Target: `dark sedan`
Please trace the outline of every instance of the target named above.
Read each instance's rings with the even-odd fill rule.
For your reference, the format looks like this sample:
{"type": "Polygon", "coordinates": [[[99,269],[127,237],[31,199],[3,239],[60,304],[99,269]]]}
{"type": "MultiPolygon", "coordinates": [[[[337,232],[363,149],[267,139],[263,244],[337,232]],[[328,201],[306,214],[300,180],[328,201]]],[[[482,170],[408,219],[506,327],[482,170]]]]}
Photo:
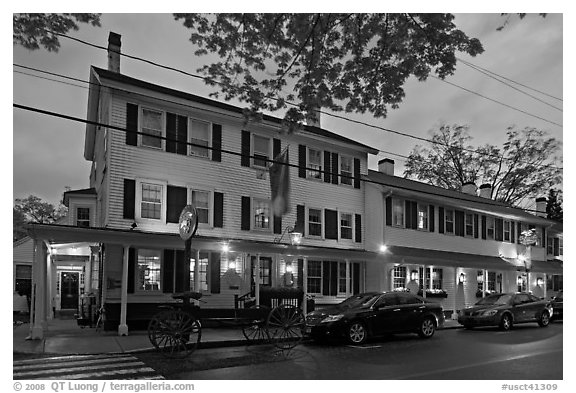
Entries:
{"type": "Polygon", "coordinates": [[[551,301],[551,305],[553,309],[553,314],[551,320],[562,320],[563,318],[563,292],[561,289],[552,299],[551,301]]]}
{"type": "Polygon", "coordinates": [[[337,305],[309,313],[306,318],[306,335],[318,340],[331,337],[343,337],[353,344],[363,344],[369,337],[383,335],[389,333],[397,333],[412,332],[417,333],[424,338],[432,337],[437,327],[442,326],[444,322],[444,315],[441,305],[427,300],[419,296],[405,292],[370,292],[352,296],[337,305]]]}
{"type": "Polygon", "coordinates": [[[478,326],[498,326],[504,330],[510,330],[514,324],[532,322],[536,322],[542,327],[547,327],[553,314],[553,310],[549,301],[543,300],[528,293],[498,293],[486,297],[479,301],[473,306],[461,310],[458,316],[458,322],[468,329],[478,326]]]}

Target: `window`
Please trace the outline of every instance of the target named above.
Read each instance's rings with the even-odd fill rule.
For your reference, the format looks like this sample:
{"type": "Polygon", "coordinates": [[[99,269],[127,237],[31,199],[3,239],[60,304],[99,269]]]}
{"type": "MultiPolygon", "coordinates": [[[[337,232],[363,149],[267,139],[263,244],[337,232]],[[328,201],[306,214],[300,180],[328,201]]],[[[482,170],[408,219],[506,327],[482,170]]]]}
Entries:
{"type": "Polygon", "coordinates": [[[535,246],[540,247],[544,247],[544,245],[542,243],[542,227],[536,227],[535,229],[535,233],[537,238],[536,241],[535,246]]]}
{"type": "Polygon", "coordinates": [[[162,192],[162,186],[157,184],[141,183],[141,210],[140,215],[142,218],[155,219],[161,219],[162,211],[162,203],[163,199],[162,192]]]}
{"type": "Polygon", "coordinates": [[[404,266],[395,266],[393,272],[393,289],[402,288],[404,288],[406,284],[406,267],[404,266]]]}
{"type": "Polygon", "coordinates": [[[465,213],[465,236],[474,237],[474,233],[473,214],[469,213],[465,213]]]}
{"type": "Polygon", "coordinates": [[[559,238],[559,255],[562,256],[563,256],[563,238],[559,238]]]}
{"type": "Polygon", "coordinates": [[[161,254],[160,250],[156,250],[138,249],[137,262],[137,280],[136,287],[138,291],[143,291],[147,292],[154,291],[160,291],[161,275],[161,254]]]}
{"type": "Polygon", "coordinates": [[[445,210],[445,233],[452,234],[454,234],[454,210],[447,210],[449,209],[445,210]]]}
{"type": "Polygon", "coordinates": [[[210,224],[210,192],[197,190],[191,190],[191,202],[196,208],[198,215],[198,224],[210,224]]]}
{"type": "Polygon", "coordinates": [[[340,216],[340,238],[343,239],[352,239],[352,214],[348,213],[341,213],[340,216]]]}
{"type": "Polygon", "coordinates": [[[90,209],[86,207],[78,207],[76,210],[76,225],[79,227],[90,227],[90,209]]]}
{"type": "Polygon", "coordinates": [[[346,288],[347,284],[346,275],[346,262],[339,262],[338,267],[338,293],[341,294],[346,294],[346,288]]]}
{"type": "Polygon", "coordinates": [[[322,211],[319,209],[314,209],[310,208],[308,211],[308,235],[311,236],[322,237],[322,211]]]}
{"type": "MultiPolygon", "coordinates": [[[[430,288],[439,290],[442,289],[443,272],[443,268],[432,268],[432,280],[431,282],[430,270],[428,267],[426,270],[426,288],[428,289],[430,288]]],[[[419,287],[422,291],[424,283],[424,268],[420,267],[419,270],[419,287]]]]}
{"type": "Polygon", "coordinates": [[[315,261],[309,260],[307,269],[308,273],[307,283],[308,285],[308,293],[312,293],[321,294],[322,292],[321,284],[322,282],[322,261],[315,261]]]}
{"type": "Polygon", "coordinates": [[[495,236],[495,218],[493,217],[487,217],[486,219],[487,235],[487,239],[489,239],[494,240],[495,236]]]}
{"type": "MultiPolygon", "coordinates": [[[[492,292],[496,292],[496,284],[497,276],[496,272],[492,271],[488,271],[487,274],[487,280],[486,287],[487,291],[492,292]]],[[[478,270],[477,273],[477,282],[478,288],[477,286],[478,291],[482,291],[484,287],[484,271],[482,270],[478,270]]]]}
{"type": "Polygon", "coordinates": [[[547,279],[547,281],[546,288],[550,291],[556,291],[563,290],[563,275],[548,275],[550,274],[546,275],[547,279]]]}
{"type": "Polygon", "coordinates": [[[162,141],[161,137],[163,136],[163,130],[162,126],[163,122],[163,116],[162,112],[157,111],[144,108],[142,110],[142,127],[141,131],[144,135],[141,135],[141,145],[160,149],[162,148],[162,141]]]}
{"type": "Polygon", "coordinates": [[[343,184],[348,185],[352,185],[353,165],[353,161],[351,157],[341,156],[340,159],[341,159],[340,164],[340,174],[342,175],[340,178],[340,183],[343,184]]]}
{"type": "Polygon", "coordinates": [[[266,168],[268,165],[270,153],[270,138],[264,137],[257,135],[253,135],[253,164],[254,166],[266,168]]]}
{"type": "Polygon", "coordinates": [[[253,228],[258,229],[270,229],[271,225],[270,220],[270,205],[268,201],[259,200],[255,199],[253,203],[253,210],[254,224],[253,228]]]}
{"type": "Polygon", "coordinates": [[[503,224],[504,237],[504,241],[511,242],[511,222],[509,221],[504,221],[503,224]]]}
{"type": "Polygon", "coordinates": [[[549,255],[553,255],[554,251],[553,250],[553,238],[551,237],[547,237],[547,254],[549,255]]]}
{"type": "MultiPolygon", "coordinates": [[[[271,286],[272,258],[268,257],[260,257],[260,261],[259,284],[261,286],[271,286]]],[[[252,255],[251,262],[251,270],[252,274],[251,281],[253,290],[255,287],[255,281],[256,267],[257,257],[252,255]]]]}
{"type": "Polygon", "coordinates": [[[322,151],[310,148],[308,150],[308,163],[307,165],[308,169],[307,174],[307,178],[321,179],[322,173],[322,151]]]}
{"type": "Polygon", "coordinates": [[[32,271],[32,265],[16,265],[15,270],[15,286],[14,290],[21,295],[31,295],[32,271]]]}
{"type": "Polygon", "coordinates": [[[422,230],[428,230],[428,205],[422,205],[418,204],[417,209],[417,229],[422,230]]]}
{"type": "Polygon", "coordinates": [[[307,270],[308,274],[307,281],[307,292],[315,294],[333,296],[346,296],[348,287],[349,293],[360,293],[360,263],[350,262],[349,265],[348,278],[347,280],[346,265],[348,263],[341,261],[329,261],[309,260],[307,270]]]}
{"type": "Polygon", "coordinates": [[[403,227],[404,225],[404,205],[402,200],[397,199],[393,199],[393,210],[392,214],[393,216],[393,220],[392,222],[394,226],[403,227]]]}
{"type": "Polygon", "coordinates": [[[191,119],[190,122],[190,154],[195,156],[202,157],[209,157],[210,135],[210,123],[205,122],[197,120],[191,119]]]}
{"type": "Polygon", "coordinates": [[[198,270],[199,282],[199,286],[197,289],[194,284],[195,280],[194,274],[195,268],[195,258],[191,258],[190,263],[190,287],[196,292],[203,292],[208,291],[208,270],[209,252],[199,252],[199,263],[198,270]]]}

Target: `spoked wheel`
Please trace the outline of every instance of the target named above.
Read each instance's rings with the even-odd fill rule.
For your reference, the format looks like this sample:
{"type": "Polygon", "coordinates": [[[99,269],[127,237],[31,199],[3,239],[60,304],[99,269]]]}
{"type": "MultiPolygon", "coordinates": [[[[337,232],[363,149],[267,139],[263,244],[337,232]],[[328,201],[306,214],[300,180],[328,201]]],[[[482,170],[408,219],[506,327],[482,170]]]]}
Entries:
{"type": "Polygon", "coordinates": [[[248,320],[246,324],[242,326],[242,332],[249,344],[259,341],[268,341],[269,339],[268,330],[266,324],[266,315],[268,314],[269,308],[261,305],[252,305],[247,311],[248,320]]]}
{"type": "Polygon", "coordinates": [[[171,358],[184,358],[190,355],[197,347],[201,337],[201,326],[199,321],[192,315],[181,310],[176,309],[162,311],[153,317],[148,326],[148,332],[149,340],[156,349],[165,356],[171,358]]]}
{"type": "Polygon", "coordinates": [[[266,322],[266,326],[271,343],[280,349],[284,350],[291,349],[300,343],[303,338],[305,327],[305,318],[302,310],[295,306],[282,304],[274,308],[269,314],[266,322]]]}

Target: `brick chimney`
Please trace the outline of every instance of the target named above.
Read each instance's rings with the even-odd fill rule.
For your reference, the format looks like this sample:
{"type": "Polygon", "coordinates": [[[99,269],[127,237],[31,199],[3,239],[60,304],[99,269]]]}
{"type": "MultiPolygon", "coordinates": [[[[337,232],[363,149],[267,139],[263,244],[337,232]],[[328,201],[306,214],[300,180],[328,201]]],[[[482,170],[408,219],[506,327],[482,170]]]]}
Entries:
{"type": "Polygon", "coordinates": [[[540,217],[547,217],[546,206],[547,208],[547,198],[545,197],[538,197],[540,198],[536,198],[536,211],[535,215],[539,216],[540,217]]]}
{"type": "Polygon", "coordinates": [[[108,41],[108,70],[113,72],[120,73],[120,64],[121,42],[121,35],[110,31],[108,41]]]}
{"type": "Polygon", "coordinates": [[[395,164],[394,160],[387,158],[385,158],[378,161],[378,168],[379,172],[389,175],[394,176],[394,164],[395,164]]]}
{"type": "Polygon", "coordinates": [[[473,195],[476,196],[477,194],[477,188],[474,182],[467,182],[462,185],[461,192],[469,195],[473,195]]]}
{"type": "Polygon", "coordinates": [[[483,198],[491,199],[492,186],[488,183],[484,183],[486,184],[482,184],[479,188],[479,196],[483,198]]]}

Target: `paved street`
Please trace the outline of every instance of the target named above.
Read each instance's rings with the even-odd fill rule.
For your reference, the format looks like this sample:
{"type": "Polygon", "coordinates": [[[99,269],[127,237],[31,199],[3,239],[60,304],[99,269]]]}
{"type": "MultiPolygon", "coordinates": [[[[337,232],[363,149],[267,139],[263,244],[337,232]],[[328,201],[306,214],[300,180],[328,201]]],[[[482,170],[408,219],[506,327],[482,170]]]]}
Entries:
{"type": "Polygon", "coordinates": [[[140,356],[148,365],[161,368],[160,372],[168,379],[205,380],[241,380],[245,379],[262,380],[285,379],[355,379],[359,380],[414,379],[448,380],[469,379],[541,380],[562,379],[563,323],[553,323],[547,328],[540,328],[535,324],[519,325],[509,332],[502,332],[495,328],[485,328],[470,330],[459,329],[440,331],[431,340],[423,340],[414,335],[398,335],[386,339],[374,340],[363,346],[357,347],[334,343],[320,345],[312,343],[301,345],[291,352],[283,355],[263,346],[198,350],[185,362],[162,361],[151,354],[140,356]]]}

